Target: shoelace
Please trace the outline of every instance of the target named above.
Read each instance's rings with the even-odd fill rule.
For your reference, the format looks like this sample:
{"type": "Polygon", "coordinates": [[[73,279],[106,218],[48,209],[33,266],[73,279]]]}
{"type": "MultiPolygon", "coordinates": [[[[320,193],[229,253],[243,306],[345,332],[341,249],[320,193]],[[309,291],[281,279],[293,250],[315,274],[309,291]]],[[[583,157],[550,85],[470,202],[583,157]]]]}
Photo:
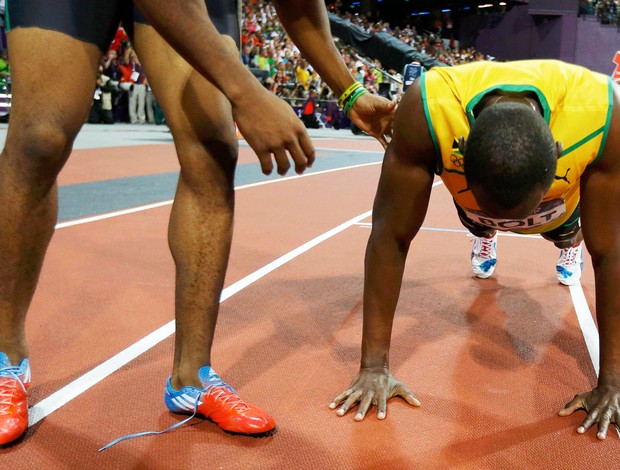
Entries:
{"type": "Polygon", "coordinates": [[[149,431],[131,434],[120,437],[116,439],[105,445],[98,450],[100,452],[105,450],[115,445],[121,441],[143,436],[150,435],[160,435],[169,432],[178,428],[185,424],[195,417],[197,413],[197,409],[206,390],[202,390],[195,401],[193,413],[187,418],[171,426],[164,430],[160,431],[149,431]]]}
{"type": "Polygon", "coordinates": [[[148,431],[126,435],[114,440],[100,448],[99,452],[103,451],[115,445],[121,441],[148,435],[160,435],[171,431],[180,427],[188,422],[196,416],[198,407],[201,403],[201,399],[207,395],[211,396],[225,404],[228,404],[231,408],[241,412],[247,411],[251,409],[241,398],[237,396],[233,390],[225,386],[220,386],[216,387],[212,386],[208,388],[201,390],[194,404],[194,409],[191,415],[187,418],[177,423],[162,431],[148,431]]]}
{"type": "Polygon", "coordinates": [[[0,369],[0,415],[7,414],[9,407],[13,404],[12,400],[13,394],[14,382],[17,382],[25,393],[27,393],[25,386],[20,378],[21,368],[17,366],[12,366],[0,369]]]}
{"type": "Polygon", "coordinates": [[[578,253],[578,247],[569,247],[561,250],[560,262],[558,263],[561,265],[572,265],[576,264],[576,261],[578,253]]]}
{"type": "Polygon", "coordinates": [[[208,390],[205,394],[212,396],[217,400],[219,400],[223,403],[228,404],[234,409],[240,412],[248,411],[250,408],[241,398],[233,393],[229,394],[229,389],[226,387],[215,387],[208,390]]]}
{"type": "Polygon", "coordinates": [[[481,248],[479,256],[487,258],[491,256],[491,252],[493,245],[494,237],[490,238],[482,237],[479,238],[481,244],[481,248]]]}

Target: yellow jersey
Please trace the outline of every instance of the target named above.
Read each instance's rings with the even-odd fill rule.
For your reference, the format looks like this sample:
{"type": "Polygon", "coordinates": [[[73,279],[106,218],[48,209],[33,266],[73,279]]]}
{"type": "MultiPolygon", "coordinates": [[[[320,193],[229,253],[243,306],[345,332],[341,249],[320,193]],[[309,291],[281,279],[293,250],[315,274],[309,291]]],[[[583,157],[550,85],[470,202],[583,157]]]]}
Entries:
{"type": "Polygon", "coordinates": [[[436,67],[421,76],[421,89],[425,115],[438,157],[437,171],[456,202],[474,222],[497,229],[527,233],[544,233],[561,226],[572,214],[579,203],[580,177],[589,165],[595,164],[604,149],[612,113],[613,93],[611,78],[584,68],[555,60],[529,60],[506,63],[478,62],[452,67],[436,67]],[[525,219],[515,220],[491,218],[482,212],[467,185],[464,170],[464,158],[458,148],[458,141],[461,136],[467,139],[471,125],[475,120],[474,109],[484,96],[495,91],[510,92],[528,92],[537,96],[545,120],[549,124],[554,140],[562,143],[564,149],[558,161],[554,182],[536,210],[525,219]]]}

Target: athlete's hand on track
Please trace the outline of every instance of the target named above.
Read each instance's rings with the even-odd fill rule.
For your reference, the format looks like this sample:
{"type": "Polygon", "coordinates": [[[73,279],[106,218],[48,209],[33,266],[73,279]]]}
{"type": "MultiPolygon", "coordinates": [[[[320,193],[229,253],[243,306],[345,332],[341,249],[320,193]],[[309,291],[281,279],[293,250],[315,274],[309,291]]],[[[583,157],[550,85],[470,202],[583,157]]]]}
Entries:
{"type": "Polygon", "coordinates": [[[353,380],[349,388],[337,396],[329,406],[330,410],[338,408],[337,415],[342,416],[346,414],[349,409],[359,403],[358,411],[353,418],[357,421],[363,420],[371,405],[377,406],[377,419],[385,419],[387,410],[387,402],[391,397],[400,396],[409,404],[418,407],[422,404],[419,401],[403,382],[397,380],[384,366],[374,368],[362,368],[358,374],[353,380]]]}
{"type": "Polygon", "coordinates": [[[389,142],[388,139],[392,137],[392,125],[396,111],[396,102],[387,100],[387,99],[377,95],[367,93],[360,96],[355,102],[348,116],[354,124],[363,131],[376,138],[386,149],[389,142]]]}
{"type": "Polygon", "coordinates": [[[233,116],[244,138],[257,155],[264,174],[270,174],[273,169],[272,154],[275,159],[278,173],[283,176],[290,168],[289,154],[294,163],[296,172],[300,174],[313,163],[315,156],[313,145],[302,122],[289,105],[262,87],[256,92],[249,90],[245,97],[235,103],[231,103],[233,107],[233,116]]]}
{"type": "Polygon", "coordinates": [[[605,439],[610,425],[620,425],[620,388],[606,385],[600,385],[591,391],[576,395],[559,413],[560,416],[568,416],[579,410],[584,410],[589,415],[577,429],[577,433],[584,434],[594,423],[598,423],[597,439],[605,439]]]}

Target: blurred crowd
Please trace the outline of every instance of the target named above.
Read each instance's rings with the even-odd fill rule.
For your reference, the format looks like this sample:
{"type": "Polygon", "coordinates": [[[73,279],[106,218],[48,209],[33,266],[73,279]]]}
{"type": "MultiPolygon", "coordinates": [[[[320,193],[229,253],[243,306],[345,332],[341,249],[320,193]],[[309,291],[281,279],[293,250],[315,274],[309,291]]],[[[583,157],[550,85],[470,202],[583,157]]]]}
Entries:
{"type": "Polygon", "coordinates": [[[88,121],[92,123],[100,123],[129,122],[135,124],[148,124],[163,123],[163,115],[157,104],[149,85],[141,63],[124,29],[120,26],[108,51],[100,60],[93,106],[88,121]]]}
{"type": "Polygon", "coordinates": [[[599,20],[603,24],[616,25],[620,26],[620,0],[580,0],[580,14],[591,15],[595,15],[599,20]]]}
{"type": "MultiPolygon", "coordinates": [[[[241,60],[271,91],[284,99],[297,109],[300,116],[320,112],[333,127],[343,127],[348,122],[335,103],[337,99],[308,63],[286,33],[279,21],[273,4],[266,0],[242,0],[242,33],[241,60]]],[[[135,124],[164,122],[163,114],[154,97],[141,64],[122,26],[118,31],[107,53],[101,58],[93,106],[88,121],[95,123],[129,122],[135,124]]],[[[473,49],[461,49],[453,34],[453,22],[448,12],[442,15],[429,30],[419,31],[411,25],[393,26],[383,21],[372,21],[363,15],[344,11],[340,0],[327,0],[329,11],[369,33],[387,32],[417,51],[449,65],[492,59],[473,49]]],[[[352,75],[371,92],[381,94],[391,99],[399,99],[403,92],[401,70],[385,70],[379,61],[363,57],[337,39],[336,43],[352,75]]],[[[596,12],[611,7],[616,14],[618,0],[585,0],[596,12]]],[[[0,82],[9,81],[10,68],[5,50],[0,56],[0,82]]],[[[309,118],[308,126],[321,126],[320,122],[309,118]]]]}
{"type": "MultiPolygon", "coordinates": [[[[290,103],[308,127],[319,127],[327,124],[336,128],[349,126],[349,122],[336,104],[337,99],[308,63],[286,33],[277,16],[275,8],[271,2],[262,0],[242,0],[242,17],[241,60],[261,81],[270,90],[290,103]],[[324,119],[320,122],[316,115],[322,115],[324,119]]],[[[155,123],[164,123],[163,113],[155,99],[139,59],[124,29],[120,26],[111,46],[100,62],[93,105],[87,122],[104,123],[127,122],[136,124],[155,123]]],[[[409,25],[392,28],[389,23],[380,21],[372,22],[364,16],[341,12],[342,2],[329,0],[327,4],[330,11],[347,20],[369,33],[388,32],[416,50],[451,65],[488,58],[472,49],[460,50],[454,40],[444,39],[453,26],[448,15],[431,31],[419,32],[409,25]]],[[[391,99],[398,99],[403,95],[401,70],[384,70],[379,61],[359,56],[356,52],[336,39],[336,43],[352,75],[372,93],[379,93],[391,99]]],[[[9,74],[8,58],[5,51],[0,57],[0,82],[7,79],[9,74]]]]}
{"type": "MultiPolygon", "coordinates": [[[[266,83],[274,93],[295,103],[308,97],[313,90],[321,100],[333,98],[330,91],[321,81],[286,34],[276,16],[275,9],[271,3],[257,0],[245,0],[242,30],[242,60],[248,66],[268,72],[266,83]]],[[[459,50],[454,39],[442,39],[449,35],[453,24],[449,16],[437,24],[434,31],[417,32],[415,28],[408,26],[392,28],[388,22],[372,22],[361,14],[341,13],[341,5],[339,1],[327,3],[329,10],[359,27],[368,33],[387,32],[419,52],[435,58],[449,65],[488,59],[484,55],[471,49],[459,50]]],[[[401,92],[402,71],[392,70],[384,70],[378,61],[362,57],[336,39],[336,43],[353,76],[367,87],[369,91],[379,93],[380,89],[389,91],[392,96],[398,96],[401,92]],[[388,83],[389,87],[379,87],[383,83],[388,83]]]]}

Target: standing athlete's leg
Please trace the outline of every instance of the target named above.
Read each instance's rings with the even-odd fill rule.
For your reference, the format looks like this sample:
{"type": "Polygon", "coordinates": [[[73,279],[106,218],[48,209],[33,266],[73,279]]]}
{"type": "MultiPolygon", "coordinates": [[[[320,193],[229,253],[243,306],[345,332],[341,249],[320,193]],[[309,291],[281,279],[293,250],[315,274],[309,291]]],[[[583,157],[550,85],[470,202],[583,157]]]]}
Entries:
{"type": "Polygon", "coordinates": [[[194,400],[200,401],[198,412],[214,420],[225,431],[253,435],[263,435],[276,429],[271,416],[258,408],[241,401],[230,386],[221,381],[210,367],[211,363],[211,350],[232,237],[234,198],[233,180],[237,157],[238,145],[230,105],[221,92],[196,72],[162,40],[152,27],[137,23],[135,30],[136,49],[158,101],[162,107],[173,135],[181,167],[181,171],[169,226],[169,243],[176,267],[176,331],[173,373],[167,388],[167,405],[172,411],[192,413],[194,400]]]}
{"type": "Polygon", "coordinates": [[[9,33],[8,41],[11,58],[12,86],[13,99],[7,140],[0,159],[0,278],[0,393],[4,396],[11,395],[11,400],[0,402],[0,444],[16,439],[27,428],[27,414],[25,388],[29,382],[28,353],[24,329],[25,319],[37,282],[45,253],[53,232],[57,217],[57,196],[56,177],[69,155],[75,137],[88,114],[92,101],[97,65],[100,53],[97,47],[54,31],[36,28],[16,28],[9,33]],[[54,69],[54,80],[50,79],[49,71],[54,69]],[[71,67],[58,67],[59,64],[71,64],[71,67]],[[14,379],[21,376],[21,385],[14,379]]]}

